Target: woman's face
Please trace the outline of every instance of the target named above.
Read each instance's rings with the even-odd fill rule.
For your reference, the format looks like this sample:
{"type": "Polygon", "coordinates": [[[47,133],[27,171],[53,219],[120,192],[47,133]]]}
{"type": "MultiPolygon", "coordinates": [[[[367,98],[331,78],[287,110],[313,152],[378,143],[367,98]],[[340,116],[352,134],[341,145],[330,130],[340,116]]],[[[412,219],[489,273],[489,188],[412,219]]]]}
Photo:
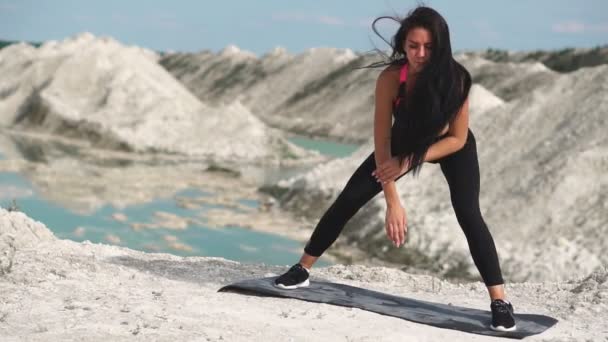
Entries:
{"type": "Polygon", "coordinates": [[[412,72],[418,72],[430,58],[430,56],[432,49],[432,39],[431,34],[427,29],[420,27],[416,27],[409,30],[404,43],[405,52],[412,72]]]}

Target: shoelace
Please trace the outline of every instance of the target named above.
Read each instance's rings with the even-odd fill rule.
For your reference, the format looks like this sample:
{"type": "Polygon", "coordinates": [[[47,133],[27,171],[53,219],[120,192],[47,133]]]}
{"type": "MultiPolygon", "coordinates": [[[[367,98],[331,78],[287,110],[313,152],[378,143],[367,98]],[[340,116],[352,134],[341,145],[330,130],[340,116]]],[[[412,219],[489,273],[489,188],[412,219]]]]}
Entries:
{"type": "Polygon", "coordinates": [[[495,305],[496,309],[500,312],[503,313],[507,313],[510,311],[507,303],[505,302],[497,301],[495,305]]]}

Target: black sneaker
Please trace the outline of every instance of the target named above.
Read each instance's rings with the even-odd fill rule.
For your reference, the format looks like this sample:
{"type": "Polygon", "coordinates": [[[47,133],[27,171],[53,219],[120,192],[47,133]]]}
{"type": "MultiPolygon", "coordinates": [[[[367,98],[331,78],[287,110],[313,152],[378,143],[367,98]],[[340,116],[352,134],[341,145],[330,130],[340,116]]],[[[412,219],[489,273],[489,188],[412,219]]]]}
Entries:
{"type": "Polygon", "coordinates": [[[299,263],[292,266],[287,272],[275,279],[273,283],[275,287],[283,289],[295,289],[301,287],[305,287],[309,286],[309,272],[299,263]]]}
{"type": "Polygon", "coordinates": [[[515,331],[516,327],[513,313],[514,311],[512,304],[500,299],[492,301],[491,305],[492,317],[492,323],[490,327],[492,330],[499,331],[515,331]]]}

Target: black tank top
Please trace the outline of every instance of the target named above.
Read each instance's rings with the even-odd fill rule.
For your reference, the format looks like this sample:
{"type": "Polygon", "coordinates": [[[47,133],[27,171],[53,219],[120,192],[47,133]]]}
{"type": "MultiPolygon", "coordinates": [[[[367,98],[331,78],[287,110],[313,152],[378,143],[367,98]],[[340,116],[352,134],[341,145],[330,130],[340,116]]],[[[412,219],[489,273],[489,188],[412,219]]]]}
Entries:
{"type": "MultiPolygon", "coordinates": [[[[392,113],[394,120],[391,130],[391,153],[393,156],[404,153],[404,147],[397,146],[396,141],[397,139],[392,138],[397,134],[400,134],[397,129],[399,126],[396,121],[399,120],[397,108],[400,102],[405,100],[406,89],[406,85],[408,73],[408,64],[406,63],[400,68],[400,77],[397,96],[393,101],[392,113]]],[[[435,138],[435,142],[441,140],[449,134],[446,131],[446,133],[435,138]]],[[[405,115],[407,114],[402,112],[400,115],[405,115]]]]}

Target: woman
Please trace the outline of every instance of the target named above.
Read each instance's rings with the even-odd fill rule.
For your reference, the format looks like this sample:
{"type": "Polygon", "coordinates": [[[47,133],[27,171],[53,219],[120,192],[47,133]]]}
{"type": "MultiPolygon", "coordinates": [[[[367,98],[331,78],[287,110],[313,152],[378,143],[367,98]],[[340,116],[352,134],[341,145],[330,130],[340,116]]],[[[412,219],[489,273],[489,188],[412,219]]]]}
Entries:
{"type": "MultiPolygon", "coordinates": [[[[407,230],[406,214],[396,190],[395,182],[411,170],[415,177],[424,162],[439,163],[449,186],[452,204],[459,223],[466,236],[472,257],[488,290],[491,299],[492,323],[490,327],[495,330],[512,331],[516,329],[511,302],[505,301],[504,284],[493,239],[481,215],[479,204],[479,172],[475,138],[468,126],[468,95],[472,80],[466,69],[453,59],[447,23],[438,12],[428,7],[418,7],[400,21],[400,27],[392,39],[393,52],[388,62],[372,64],[386,66],[377,79],[375,93],[374,136],[374,150],[355,171],[338,197],[321,218],[305,248],[300,261],[275,280],[274,285],[284,289],[293,289],[309,285],[308,277],[313,264],[337,238],[345,224],[359,209],[382,190],[387,204],[385,227],[388,238],[398,247],[404,243],[407,230]],[[392,124],[391,112],[395,119],[392,124]]],[[[373,28],[376,33],[375,24],[381,17],[374,21],[373,28]]]]}

